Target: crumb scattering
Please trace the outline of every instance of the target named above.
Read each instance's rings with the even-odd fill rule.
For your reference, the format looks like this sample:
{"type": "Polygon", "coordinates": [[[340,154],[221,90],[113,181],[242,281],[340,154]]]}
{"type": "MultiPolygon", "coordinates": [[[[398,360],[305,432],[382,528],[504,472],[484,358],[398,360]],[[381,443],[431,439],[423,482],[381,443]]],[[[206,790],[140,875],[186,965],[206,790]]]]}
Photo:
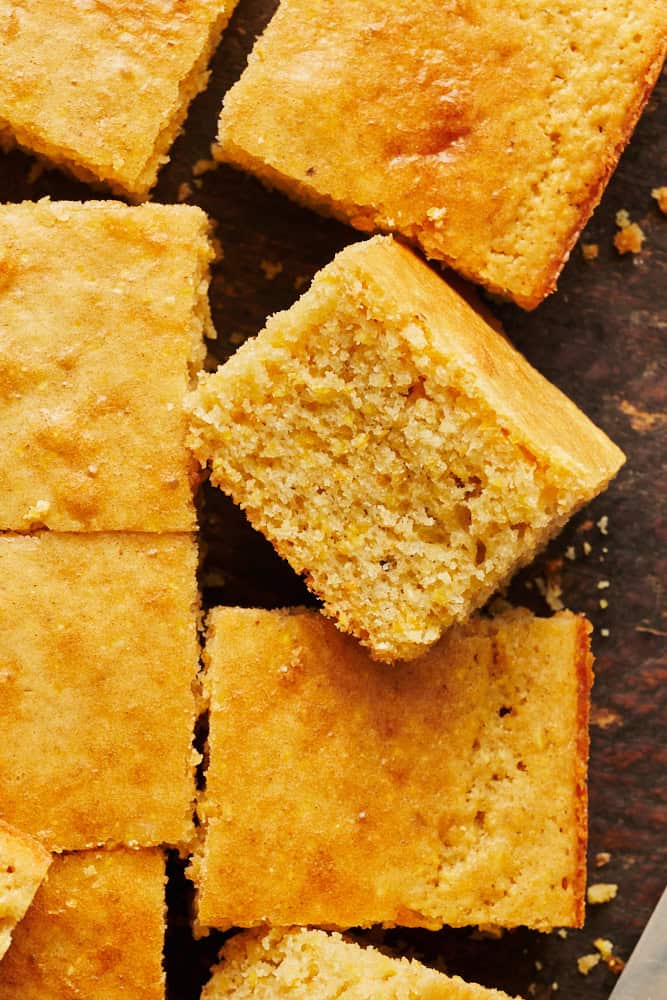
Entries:
{"type": "Polygon", "coordinates": [[[595,883],[588,886],[587,897],[588,904],[597,905],[609,902],[617,896],[618,890],[618,885],[614,883],[595,883]]]}
{"type": "Polygon", "coordinates": [[[597,259],[599,255],[599,245],[596,243],[582,243],[581,246],[582,255],[585,261],[591,262],[597,259]]]}
{"type": "Polygon", "coordinates": [[[638,224],[631,221],[627,210],[621,209],[616,214],[616,225],[620,228],[614,237],[614,245],[619,254],[631,253],[636,254],[641,252],[646,236],[638,224]]]}
{"type": "Polygon", "coordinates": [[[597,853],[595,857],[595,865],[597,869],[603,867],[609,863],[613,855],[609,852],[603,851],[597,853]]]}
{"type": "Polygon", "coordinates": [[[578,971],[583,975],[587,976],[593,968],[599,964],[601,957],[599,953],[591,953],[580,956],[577,960],[578,971]]]}
{"type": "Polygon", "coordinates": [[[651,196],[657,201],[659,209],[662,213],[667,214],[667,186],[663,186],[652,189],[651,196]]]}

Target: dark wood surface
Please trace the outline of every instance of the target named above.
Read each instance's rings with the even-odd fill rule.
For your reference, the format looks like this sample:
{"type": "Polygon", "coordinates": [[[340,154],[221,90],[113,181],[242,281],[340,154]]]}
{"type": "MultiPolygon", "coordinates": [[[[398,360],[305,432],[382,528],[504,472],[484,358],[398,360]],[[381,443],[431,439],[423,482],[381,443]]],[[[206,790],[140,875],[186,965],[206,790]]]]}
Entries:
{"type": "MultiPolygon", "coordinates": [[[[491,305],[516,345],[538,369],[570,395],[627,453],[629,463],[608,492],[575,518],[541,558],[512,583],[508,597],[545,615],[549,610],[542,593],[547,583],[569,608],[586,613],[595,625],[596,683],[594,688],[590,774],[590,880],[618,883],[617,900],[588,910],[585,929],[562,936],[515,931],[498,940],[480,939],[471,931],[367,933],[374,942],[384,940],[433,964],[444,962],[449,972],[526,997],[607,1000],[616,978],[602,963],[585,978],[577,970],[576,957],[592,951],[595,937],[610,938],[619,957],[627,959],[666,881],[667,777],[666,537],[667,336],[667,217],[661,215],[649,191],[667,181],[667,77],[663,76],[597,212],[587,227],[583,240],[600,244],[599,259],[587,263],[576,247],[561,279],[558,292],[530,315],[512,306],[491,305]],[[624,207],[647,235],[641,255],[620,257],[612,246],[616,211],[624,207]],[[594,859],[600,851],[612,854],[608,865],[596,870],[594,859]]],[[[185,195],[215,218],[225,257],[216,267],[210,294],[219,338],[214,351],[221,360],[262,327],[267,314],[291,305],[315,272],[342,246],[360,237],[352,230],[298,208],[282,196],[267,192],[253,179],[222,167],[194,177],[193,164],[209,156],[222,94],[239,75],[256,33],[267,21],[275,4],[268,0],[242,0],[215,59],[210,88],[194,102],[185,131],[159,181],[153,200],[173,202],[185,195]]],[[[208,550],[201,576],[207,603],[277,606],[311,600],[301,583],[223,496],[205,491],[202,534],[208,550]]],[[[223,935],[193,944],[188,925],[188,893],[179,862],[172,861],[167,962],[172,1000],[194,1000],[223,935]]],[[[0,158],[0,197],[4,200],[106,197],[51,170],[36,175],[33,159],[17,152],[0,158]]]]}

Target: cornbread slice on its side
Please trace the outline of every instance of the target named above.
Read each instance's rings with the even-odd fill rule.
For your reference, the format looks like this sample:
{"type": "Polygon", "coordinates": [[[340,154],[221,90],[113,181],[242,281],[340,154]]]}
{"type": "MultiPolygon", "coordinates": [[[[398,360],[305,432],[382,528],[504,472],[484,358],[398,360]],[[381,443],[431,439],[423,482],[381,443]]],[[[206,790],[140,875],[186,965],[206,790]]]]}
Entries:
{"type": "Polygon", "coordinates": [[[657,79],[667,47],[664,0],[513,0],[398,0],[388,6],[383,0],[284,0],[251,56],[245,74],[226,96],[219,129],[220,158],[249,171],[315,209],[340,218],[365,231],[397,231],[470,278],[532,309],[551,291],[580,231],[595,207],[657,79]]]}
{"type": "Polygon", "coordinates": [[[112,534],[74,535],[48,533],[31,536],[0,535],[0,772],[0,817],[36,836],[52,851],[76,850],[103,845],[152,846],[163,843],[181,847],[188,844],[193,834],[194,770],[198,757],[192,746],[196,708],[193,690],[198,669],[196,545],[190,536],[112,534]]]}
{"type": "Polygon", "coordinates": [[[202,1000],[243,1000],[253,997],[267,999],[287,997],[321,1000],[404,1000],[509,1000],[506,993],[465,982],[459,977],[448,977],[413,960],[391,958],[372,948],[363,948],[355,943],[347,942],[337,933],[327,934],[321,930],[295,929],[249,931],[235,936],[226,943],[221,953],[222,964],[218,966],[202,994],[202,1000]]]}
{"type": "Polygon", "coordinates": [[[165,1000],[165,984],[162,961],[165,926],[165,858],[160,850],[89,851],[55,858],[48,879],[39,891],[28,914],[16,931],[13,945],[0,966],[0,1000],[64,1000],[68,998],[86,1000],[165,1000]]]}
{"type": "Polygon", "coordinates": [[[24,530],[43,525],[56,530],[190,531],[196,525],[192,499],[193,465],[186,448],[182,399],[204,356],[203,333],[210,329],[207,293],[209,263],[212,257],[207,218],[197,207],[148,205],[133,209],[115,202],[53,203],[46,201],[0,206],[0,530],[24,530]]]}
{"type": "Polygon", "coordinates": [[[0,960],[4,956],[10,945],[12,933],[16,925],[24,916],[51,863],[51,857],[38,841],[0,820],[0,960]]]}
{"type": "Polygon", "coordinates": [[[573,512],[603,489],[622,463],[624,454],[567,399],[541,376],[450,287],[406,249],[385,236],[346,248],[316,277],[309,291],[288,311],[277,315],[214,374],[204,376],[186,404],[192,413],[190,441],[201,464],[210,461],[212,481],[231,494],[324,603],[325,612],[370,648],[376,658],[387,660],[417,656],[454,622],[466,618],[558,531],[573,512]]]}
{"type": "Polygon", "coordinates": [[[208,81],[207,64],[237,0],[104,0],[0,0],[0,31],[3,57],[0,69],[0,134],[7,145],[15,142],[85,181],[101,181],[115,192],[139,200],[146,197],[185,118],[189,103],[208,81]]]}
{"type": "Polygon", "coordinates": [[[568,612],[543,620],[521,611],[456,627],[426,656],[389,672],[317,612],[217,608],[209,616],[205,685],[210,704],[209,757],[206,791],[198,807],[205,834],[190,871],[198,890],[198,920],[203,926],[317,925],[341,928],[377,924],[432,927],[485,923],[543,929],[582,924],[585,892],[587,722],[591,666],[587,621],[568,612]]]}

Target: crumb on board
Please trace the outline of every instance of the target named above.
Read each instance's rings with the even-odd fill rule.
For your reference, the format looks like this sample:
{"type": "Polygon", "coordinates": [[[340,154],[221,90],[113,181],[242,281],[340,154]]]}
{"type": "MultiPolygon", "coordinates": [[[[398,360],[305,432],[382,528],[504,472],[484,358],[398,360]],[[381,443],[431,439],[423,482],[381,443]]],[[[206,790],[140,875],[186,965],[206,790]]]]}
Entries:
{"type": "Polygon", "coordinates": [[[568,932],[566,928],[561,928],[557,930],[557,935],[562,939],[567,939],[568,935],[568,932]]]}
{"type": "Polygon", "coordinates": [[[667,186],[661,186],[652,189],[651,196],[657,201],[659,209],[662,213],[667,214],[667,186]]]}
{"type": "Polygon", "coordinates": [[[608,608],[609,604],[608,600],[602,597],[599,601],[599,605],[600,609],[605,610],[608,608]]]}
{"type": "Polygon", "coordinates": [[[607,589],[611,586],[611,582],[608,579],[604,579],[597,582],[597,590],[603,590],[607,589]]]}
{"type": "Polygon", "coordinates": [[[597,905],[609,902],[617,896],[618,890],[618,885],[614,883],[594,883],[589,886],[587,892],[587,900],[590,905],[597,905]]]}
{"type": "Polygon", "coordinates": [[[177,190],[177,202],[182,203],[188,199],[192,194],[192,189],[191,185],[187,182],[182,182],[179,186],[177,190]]]}
{"type": "Polygon", "coordinates": [[[592,953],[580,956],[577,960],[578,972],[586,977],[594,967],[599,964],[601,957],[599,953],[592,953]]]}
{"type": "Polygon", "coordinates": [[[566,548],[565,553],[565,557],[570,561],[575,561],[576,557],[576,551],[575,546],[571,545],[566,548]]]}
{"type": "Polygon", "coordinates": [[[489,939],[496,940],[500,939],[504,936],[505,928],[492,924],[479,924],[471,935],[472,939],[477,940],[489,939]]]}
{"type": "Polygon", "coordinates": [[[646,239],[645,235],[637,223],[631,222],[628,212],[623,208],[616,213],[616,225],[620,228],[614,237],[614,245],[619,254],[633,253],[634,254],[641,252],[643,243],[646,239]]]}
{"type": "Polygon", "coordinates": [[[612,857],[611,853],[606,851],[597,852],[595,858],[595,864],[596,868],[600,868],[606,866],[610,861],[612,857]]]}
{"type": "Polygon", "coordinates": [[[613,954],[614,945],[610,940],[602,938],[598,938],[592,943],[611,972],[618,976],[626,964],[619,956],[613,954]]]}
{"type": "Polygon", "coordinates": [[[606,627],[604,627],[600,629],[600,635],[605,638],[608,638],[610,635],[610,629],[606,627]]]}
{"type": "Polygon", "coordinates": [[[214,159],[200,158],[192,165],[192,173],[194,177],[199,177],[206,173],[218,169],[219,163],[214,159]]]}
{"type": "Polygon", "coordinates": [[[581,243],[581,250],[584,260],[589,262],[597,259],[599,255],[599,245],[596,243],[581,243]]]}
{"type": "Polygon", "coordinates": [[[260,261],[260,267],[267,281],[271,281],[279,274],[283,271],[283,264],[279,262],[264,259],[260,261]]]}
{"type": "Polygon", "coordinates": [[[596,523],[599,530],[602,535],[608,535],[609,518],[608,515],[603,515],[596,523]]]}
{"type": "Polygon", "coordinates": [[[591,724],[603,729],[607,729],[611,726],[621,722],[621,718],[617,713],[610,709],[593,705],[591,708],[591,724]]]}

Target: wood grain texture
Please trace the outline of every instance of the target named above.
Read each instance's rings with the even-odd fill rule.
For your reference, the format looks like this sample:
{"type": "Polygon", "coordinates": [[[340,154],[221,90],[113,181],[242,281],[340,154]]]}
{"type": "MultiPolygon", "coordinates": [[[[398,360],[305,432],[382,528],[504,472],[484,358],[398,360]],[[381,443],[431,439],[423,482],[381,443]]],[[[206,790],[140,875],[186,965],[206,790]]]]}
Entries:
{"type": "MultiPolygon", "coordinates": [[[[585,929],[562,936],[516,931],[498,940],[480,940],[470,931],[367,933],[367,939],[392,943],[431,962],[443,959],[449,972],[529,998],[567,997],[571,1000],[607,1000],[616,977],[601,963],[585,978],[577,971],[576,958],[592,951],[595,937],[611,938],[618,956],[627,958],[660,895],[665,877],[667,669],[666,551],[667,443],[667,221],[650,195],[652,187],[667,184],[667,78],[665,74],[582,241],[599,244],[599,259],[588,263],[577,246],[560,280],[559,290],[532,314],[490,303],[514,343],[535,366],[573,398],[628,453],[629,463],[609,491],[572,521],[544,555],[511,585],[509,597],[542,613],[549,612],[540,591],[548,580],[567,607],[587,613],[597,628],[593,646],[597,655],[590,775],[590,881],[618,882],[618,899],[589,909],[585,929]],[[613,247],[616,211],[624,207],[648,236],[641,255],[620,257],[613,247]],[[606,867],[595,869],[594,856],[605,850],[613,855],[606,867]]],[[[193,105],[183,136],[178,140],[153,197],[157,201],[174,202],[190,188],[189,202],[199,204],[216,220],[225,258],[216,266],[211,298],[219,337],[214,353],[221,360],[261,328],[267,315],[291,304],[315,272],[342,246],[359,238],[355,231],[316,216],[263,189],[255,180],[223,167],[193,177],[193,164],[208,157],[223,93],[240,74],[255,35],[267,21],[275,4],[270,0],[242,0],[215,58],[211,84],[193,105]]],[[[207,602],[271,607],[311,601],[303,585],[226,499],[211,490],[204,494],[203,533],[207,554],[202,574],[207,602]]],[[[172,1000],[194,1000],[223,935],[193,944],[187,917],[188,889],[178,862],[172,861],[169,894],[171,909],[167,962],[172,1000]]],[[[100,196],[52,170],[29,182],[35,161],[17,152],[0,158],[1,200],[100,196]]]]}

